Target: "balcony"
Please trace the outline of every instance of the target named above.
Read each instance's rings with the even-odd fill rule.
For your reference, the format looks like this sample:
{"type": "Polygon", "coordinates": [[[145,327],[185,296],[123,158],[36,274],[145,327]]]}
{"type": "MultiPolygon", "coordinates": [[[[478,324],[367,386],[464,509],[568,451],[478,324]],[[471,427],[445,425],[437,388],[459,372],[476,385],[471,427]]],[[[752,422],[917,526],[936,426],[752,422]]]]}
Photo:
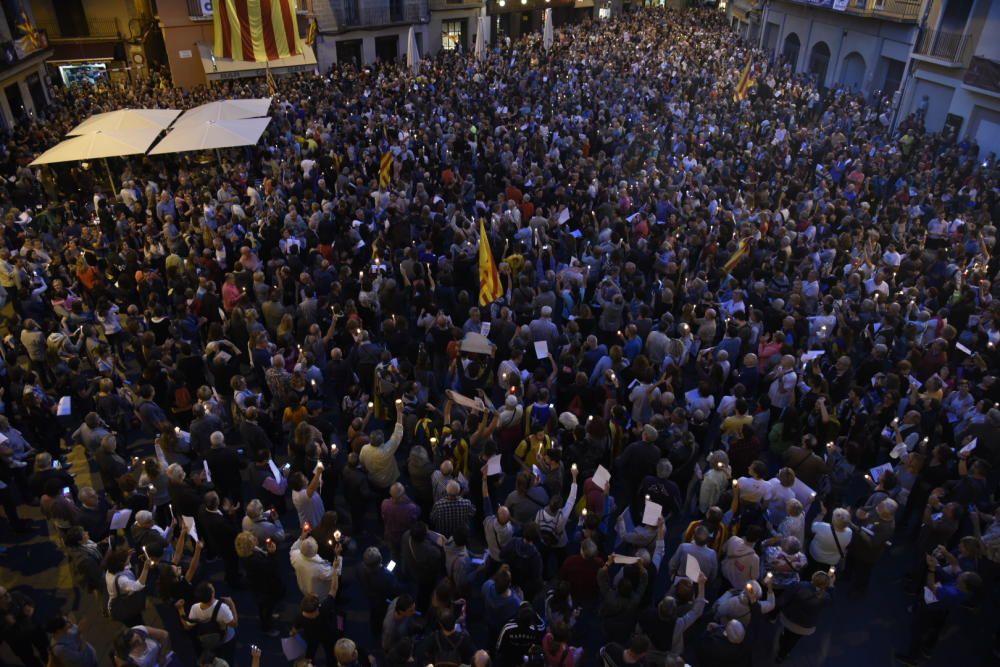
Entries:
{"type": "Polygon", "coordinates": [[[835,12],[902,23],[917,23],[920,19],[922,0],[849,0],[845,3],[834,0],[791,0],[798,4],[827,9],[835,12]]]}
{"type": "Polygon", "coordinates": [[[402,25],[426,22],[429,18],[428,4],[425,0],[339,0],[328,0],[328,7],[316,6],[316,14],[323,32],[336,33],[356,29],[371,29],[396,25],[402,25]]]}
{"type": "Polygon", "coordinates": [[[38,42],[32,43],[24,38],[0,41],[0,75],[5,76],[18,67],[41,54],[45,57],[52,54],[48,41],[48,36],[44,30],[38,29],[38,42]]]}
{"type": "Polygon", "coordinates": [[[44,29],[47,33],[50,41],[91,39],[92,40],[117,40],[122,38],[117,16],[110,18],[88,18],[85,24],[75,24],[72,30],[63,31],[58,24],[47,23],[39,25],[39,29],[44,29]]]}
{"type": "Polygon", "coordinates": [[[187,0],[188,16],[193,21],[212,21],[213,17],[212,13],[205,13],[205,0],[187,0]]]}
{"type": "Polygon", "coordinates": [[[956,64],[964,64],[968,58],[970,46],[972,42],[968,33],[933,30],[928,30],[923,32],[914,51],[916,54],[956,64]]]}

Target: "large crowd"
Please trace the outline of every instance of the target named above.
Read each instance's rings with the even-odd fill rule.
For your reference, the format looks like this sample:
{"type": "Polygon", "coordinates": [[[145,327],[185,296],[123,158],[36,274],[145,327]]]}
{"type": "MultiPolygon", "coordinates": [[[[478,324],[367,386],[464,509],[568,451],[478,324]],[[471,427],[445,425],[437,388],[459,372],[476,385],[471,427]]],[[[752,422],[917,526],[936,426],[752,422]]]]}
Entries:
{"type": "MultiPolygon", "coordinates": [[[[938,636],[985,605],[1000,564],[1000,512],[995,498],[1000,462],[1000,301],[993,303],[1000,194],[996,161],[968,140],[925,133],[920,113],[898,119],[884,101],[829,87],[737,39],[714,10],[648,11],[560,29],[550,50],[538,35],[501,43],[482,60],[453,52],[424,61],[418,72],[392,62],[277,78],[269,130],[258,146],[211,155],[112,159],[113,190],[99,164],[35,169],[26,165],[83,118],[119,107],[188,108],[212,99],[268,95],[268,81],[251,79],[182,92],[157,75],[136,87],[73,86],[0,148],[0,327],[0,486],[7,548],[40,534],[57,545],[85,605],[102,611],[115,639],[95,648],[69,615],[38,613],[31,588],[0,589],[0,639],[24,666],[308,664],[350,665],[745,666],[774,638],[769,664],[810,654],[809,637],[829,623],[832,596],[864,597],[891,550],[911,604],[895,621],[897,661],[913,666],[934,655],[938,636]],[[503,294],[481,304],[478,252],[485,243],[497,261],[503,294]],[[754,80],[745,98],[734,93],[747,61],[754,80]],[[86,459],[69,467],[66,453],[81,447],[86,459]]],[[[991,659],[998,659],[997,620],[980,618],[991,659]]]]}

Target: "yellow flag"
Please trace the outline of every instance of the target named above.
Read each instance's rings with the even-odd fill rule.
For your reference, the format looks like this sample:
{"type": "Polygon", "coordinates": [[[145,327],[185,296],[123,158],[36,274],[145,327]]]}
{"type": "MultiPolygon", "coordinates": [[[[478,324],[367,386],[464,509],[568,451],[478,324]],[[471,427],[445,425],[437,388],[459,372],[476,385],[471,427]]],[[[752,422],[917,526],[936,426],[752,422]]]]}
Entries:
{"type": "Polygon", "coordinates": [[[734,97],[734,101],[739,102],[745,99],[747,96],[748,91],[753,82],[750,77],[752,60],[748,58],[747,62],[735,89],[734,97]]]}
{"type": "Polygon", "coordinates": [[[485,219],[480,218],[479,267],[480,286],[479,301],[480,306],[485,306],[491,304],[502,296],[503,291],[497,266],[493,257],[485,227],[485,219]]]}
{"type": "Polygon", "coordinates": [[[392,179],[392,171],[394,159],[391,152],[387,152],[382,156],[380,164],[379,181],[380,187],[384,188],[388,187],[392,179]]]}
{"type": "Polygon", "coordinates": [[[739,247],[728,260],[723,267],[723,271],[728,274],[746,256],[749,254],[749,240],[745,238],[739,242],[739,247]]]}

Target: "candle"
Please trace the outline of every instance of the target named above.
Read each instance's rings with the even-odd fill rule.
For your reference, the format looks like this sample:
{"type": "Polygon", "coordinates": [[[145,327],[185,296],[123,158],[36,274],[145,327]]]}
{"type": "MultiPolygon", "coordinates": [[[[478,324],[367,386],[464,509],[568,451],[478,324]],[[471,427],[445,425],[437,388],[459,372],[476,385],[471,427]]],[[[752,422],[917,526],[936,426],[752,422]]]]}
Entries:
{"type": "Polygon", "coordinates": [[[583,508],[582,511],[582,516],[586,517],[588,513],[588,512],[587,508],[583,508]]]}
{"type": "Polygon", "coordinates": [[[575,474],[578,470],[577,464],[575,463],[573,463],[571,467],[571,471],[575,474]]]}
{"type": "Polygon", "coordinates": [[[372,402],[368,402],[367,406],[369,410],[373,409],[374,405],[374,403],[372,402]]]}
{"type": "Polygon", "coordinates": [[[732,485],[734,489],[737,488],[738,484],[738,480],[734,479],[733,481],[732,479],[732,485]]]}
{"type": "Polygon", "coordinates": [[[833,566],[831,566],[828,571],[829,576],[832,577],[834,576],[836,572],[836,568],[833,566]]]}
{"type": "Polygon", "coordinates": [[[341,539],[341,531],[337,530],[335,530],[333,534],[333,538],[338,541],[341,539]]]}

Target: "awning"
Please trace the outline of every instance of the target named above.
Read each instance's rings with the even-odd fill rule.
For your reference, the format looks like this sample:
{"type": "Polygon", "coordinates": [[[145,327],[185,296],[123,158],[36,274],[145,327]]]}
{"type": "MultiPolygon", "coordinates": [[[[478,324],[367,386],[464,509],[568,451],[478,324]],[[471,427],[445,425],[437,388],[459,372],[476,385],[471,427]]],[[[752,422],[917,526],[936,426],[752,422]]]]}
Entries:
{"type": "Polygon", "coordinates": [[[82,62],[115,60],[115,42],[77,42],[73,43],[61,42],[53,45],[54,53],[49,61],[56,62],[82,62]]]}
{"type": "Polygon", "coordinates": [[[33,161],[29,166],[62,162],[79,161],[145,153],[163,130],[157,128],[134,128],[90,133],[67,139],[46,151],[33,161]]]}
{"type": "Polygon", "coordinates": [[[259,140],[271,119],[266,117],[234,120],[211,121],[174,128],[150,151],[150,155],[228,148],[255,145],[259,140]]]}
{"type": "Polygon", "coordinates": [[[277,76],[284,74],[307,72],[313,72],[318,64],[313,49],[309,46],[303,45],[303,54],[270,61],[267,67],[262,63],[219,58],[214,58],[212,45],[202,43],[198,43],[198,49],[207,81],[215,81],[264,76],[269,69],[272,75],[277,76]]]}
{"type": "Polygon", "coordinates": [[[182,113],[178,110],[164,109],[122,109],[114,111],[96,114],[85,120],[71,130],[67,135],[78,135],[87,134],[99,131],[110,131],[132,129],[155,129],[159,132],[169,127],[174,120],[182,113]]]}
{"type": "Polygon", "coordinates": [[[267,116],[271,103],[272,98],[233,99],[210,102],[188,110],[176,121],[174,127],[178,128],[212,121],[231,120],[262,117],[267,116]]]}

